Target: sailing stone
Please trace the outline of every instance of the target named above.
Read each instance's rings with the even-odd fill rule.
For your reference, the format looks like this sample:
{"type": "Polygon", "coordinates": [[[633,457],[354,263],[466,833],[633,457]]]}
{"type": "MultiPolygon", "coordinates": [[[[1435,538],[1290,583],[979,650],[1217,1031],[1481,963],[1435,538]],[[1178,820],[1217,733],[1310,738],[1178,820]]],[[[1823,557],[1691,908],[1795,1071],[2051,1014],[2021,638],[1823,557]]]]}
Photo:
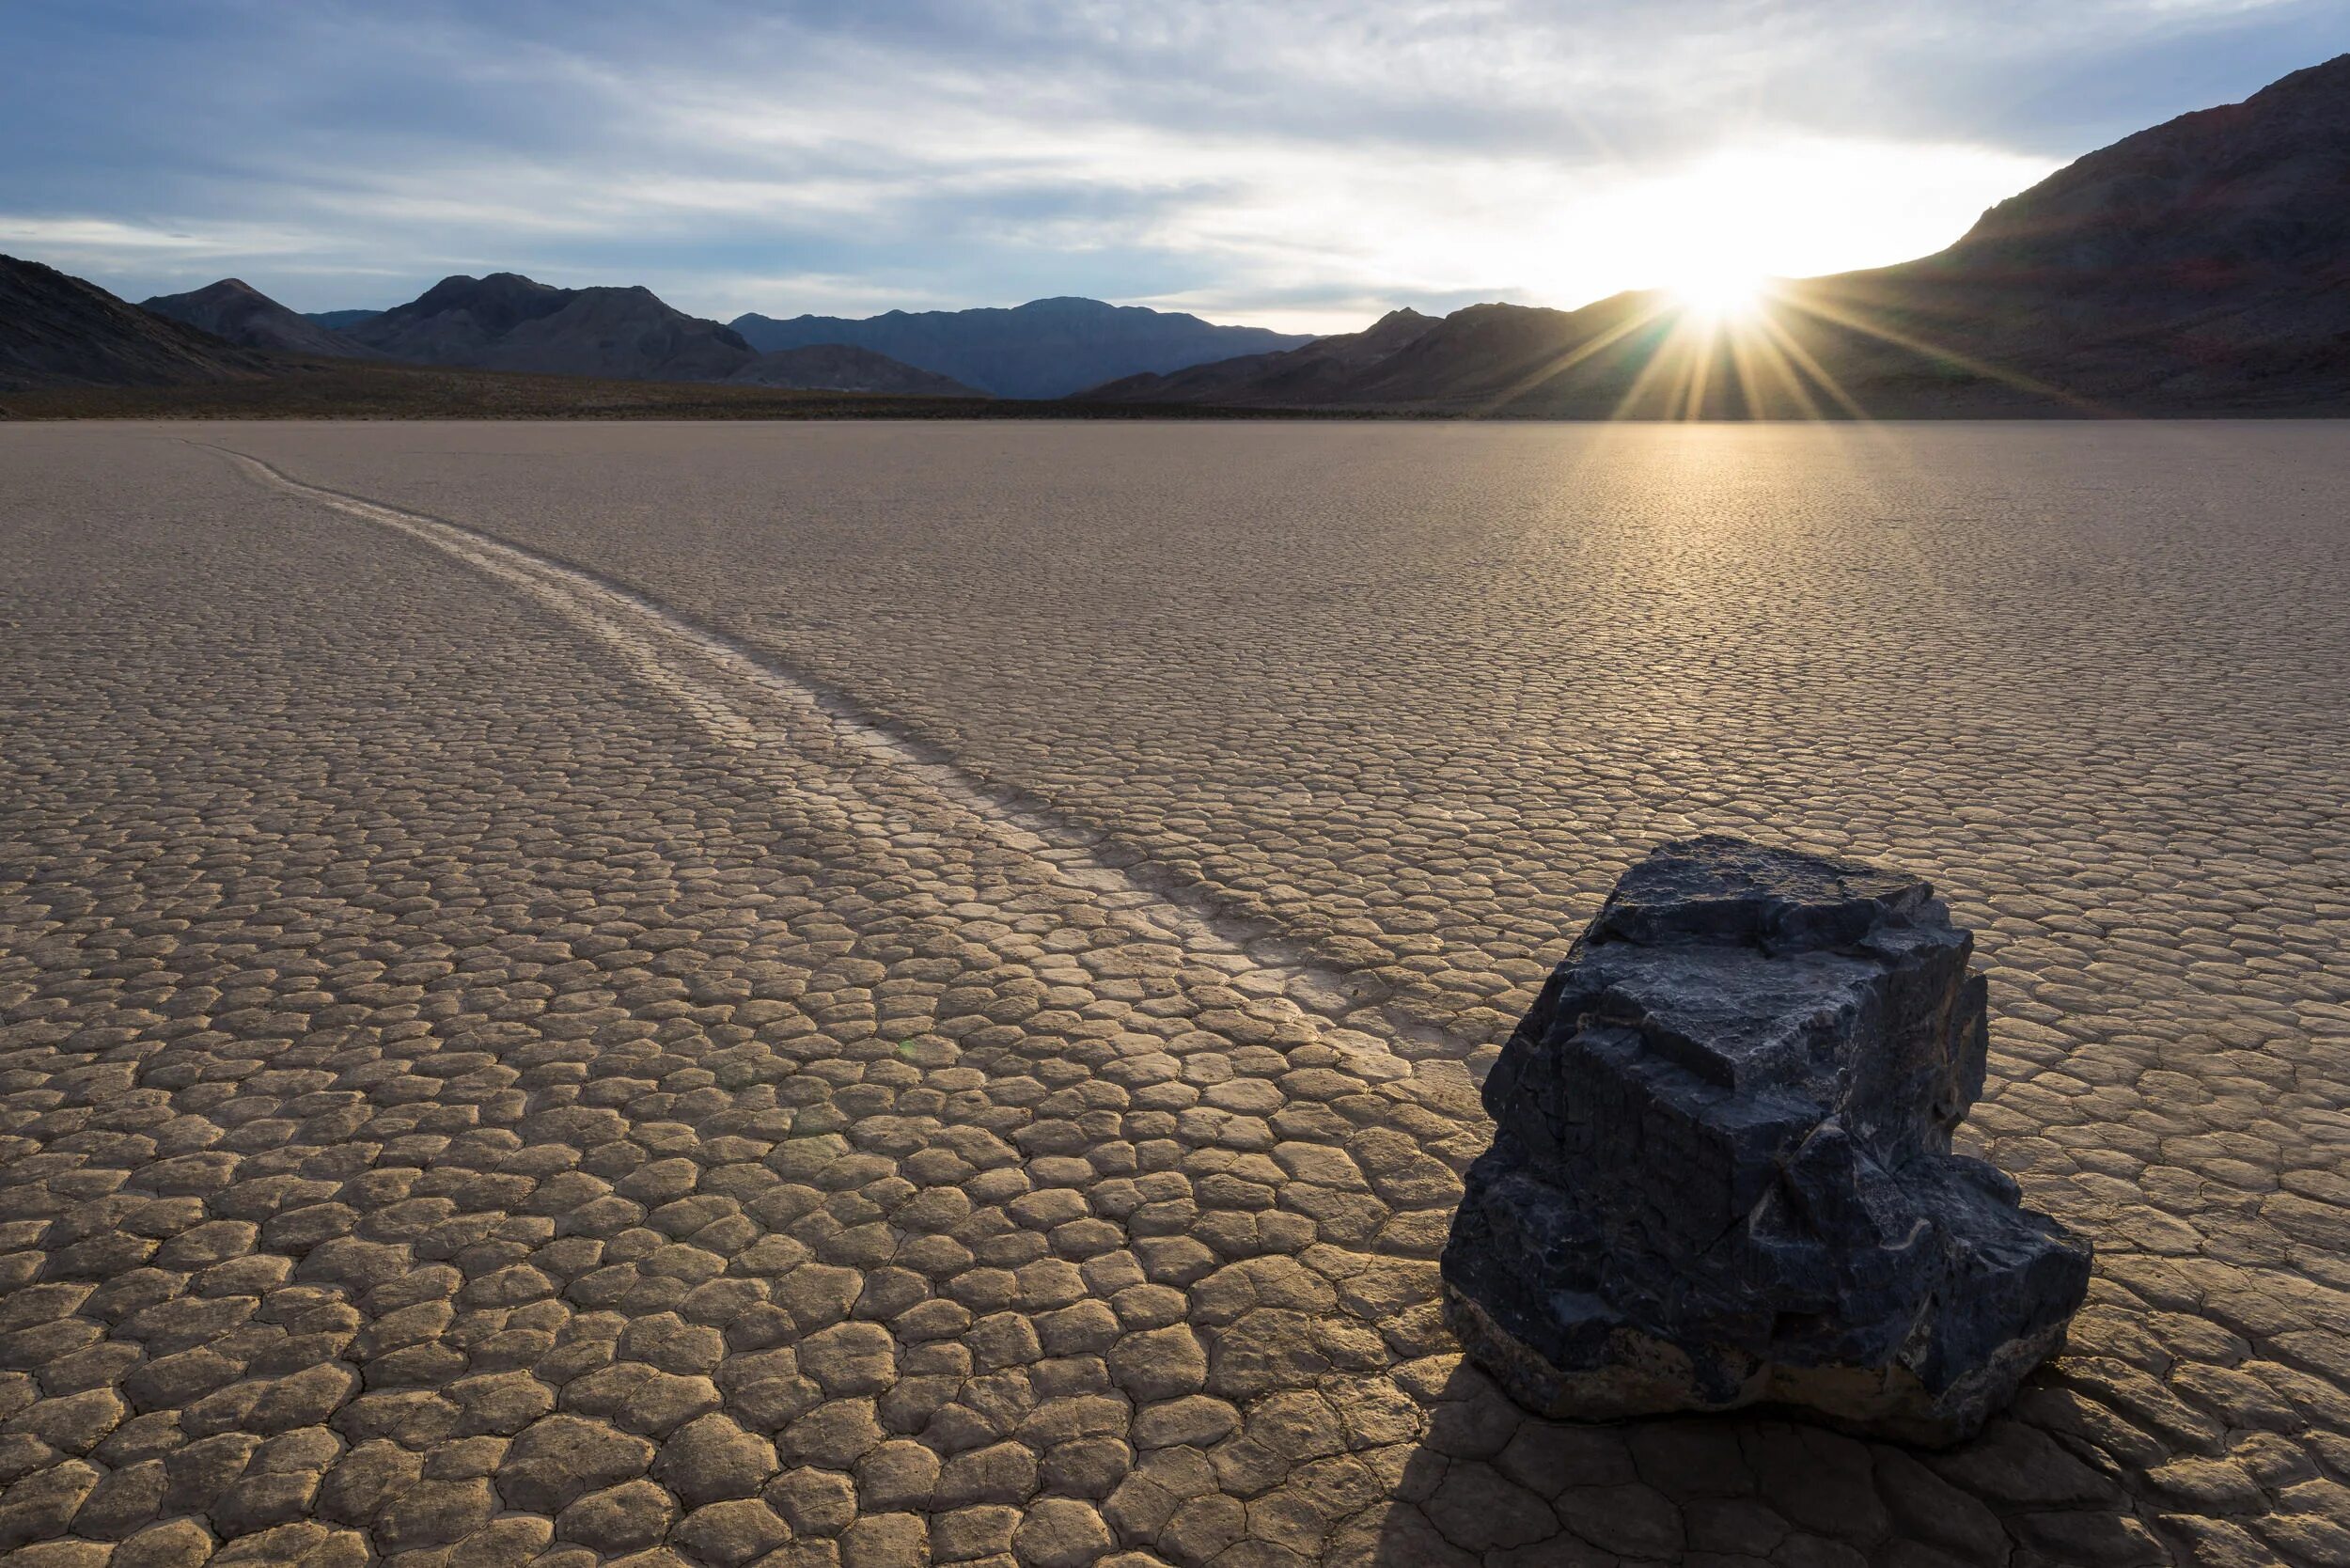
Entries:
{"type": "Polygon", "coordinates": [[[1951,1152],[1952,1133],[1983,1087],[1987,1041],[1985,979],[1969,969],[1972,942],[1924,881],[1870,866],[1709,836],[1663,845],[1625,874],[1506,1044],[1483,1091],[1496,1134],[1472,1167],[1442,1263],[1448,1318],[1466,1349],[1520,1403],[1543,1415],[1591,1420],[1760,1404],[1798,1407],[1848,1431],[1935,1446],[1970,1436],[2062,1339],[2087,1288],[2090,1247],[2053,1220],[2021,1208],[2016,1184],[1988,1163],[1951,1152]]]}

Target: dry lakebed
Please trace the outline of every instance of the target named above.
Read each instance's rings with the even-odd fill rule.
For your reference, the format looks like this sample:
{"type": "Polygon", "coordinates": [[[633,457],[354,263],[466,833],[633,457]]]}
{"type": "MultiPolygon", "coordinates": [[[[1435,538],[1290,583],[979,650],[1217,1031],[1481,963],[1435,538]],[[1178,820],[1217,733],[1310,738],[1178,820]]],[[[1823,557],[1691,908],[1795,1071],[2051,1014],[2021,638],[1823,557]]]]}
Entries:
{"type": "Polygon", "coordinates": [[[26,1568],[227,1565],[1195,1568],[2350,1563],[2350,426],[2286,422],[1758,427],[1314,424],[171,424],[0,426],[0,1555],[26,1568]],[[1440,1314],[1435,1260],[1488,1124],[1476,1088],[1538,984],[1623,869],[1661,839],[1718,831],[1914,870],[1973,928],[1991,988],[1989,1084],[1960,1137],[2097,1249],[2071,1342],[1973,1442],[1929,1451],[1757,1414],[1581,1426],[1528,1418],[1462,1356],[1440,1314]]]}

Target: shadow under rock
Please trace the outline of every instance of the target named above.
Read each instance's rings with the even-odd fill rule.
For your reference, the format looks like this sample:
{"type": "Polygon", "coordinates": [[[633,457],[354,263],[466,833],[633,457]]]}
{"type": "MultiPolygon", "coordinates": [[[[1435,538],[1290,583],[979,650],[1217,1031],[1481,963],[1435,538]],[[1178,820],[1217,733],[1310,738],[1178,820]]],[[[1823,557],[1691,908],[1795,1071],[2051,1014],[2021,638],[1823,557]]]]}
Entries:
{"type": "MultiPolygon", "coordinates": [[[[1803,1421],[1745,1415],[1676,1417],[1599,1426],[1528,1416],[1465,1358],[1430,1396],[1428,1421],[1393,1499],[1355,1520],[1333,1542],[1332,1568],[1599,1568],[1603,1565],[1680,1564],[1686,1568],[2147,1568],[2172,1560],[2138,1513],[2125,1488],[2033,1421],[2011,1411],[1968,1443],[1940,1452],[1856,1438],[1803,1421]]],[[[2045,1369],[2028,1383],[2022,1406],[2060,1417],[2074,1399],[2045,1369]]]]}

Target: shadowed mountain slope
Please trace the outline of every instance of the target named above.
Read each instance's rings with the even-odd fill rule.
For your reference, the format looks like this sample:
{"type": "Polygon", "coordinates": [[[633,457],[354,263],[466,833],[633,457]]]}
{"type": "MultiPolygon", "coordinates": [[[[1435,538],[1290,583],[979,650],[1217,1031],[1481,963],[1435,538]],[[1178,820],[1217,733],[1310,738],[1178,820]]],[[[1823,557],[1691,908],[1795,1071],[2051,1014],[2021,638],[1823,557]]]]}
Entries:
{"type": "Polygon", "coordinates": [[[226,278],[195,291],[151,297],[140,303],[143,309],[197,328],[242,346],[272,352],[334,357],[376,357],[376,352],[294,312],[237,278],[226,278]]]}
{"type": "Polygon", "coordinates": [[[2072,290],[2090,284],[2155,309],[2176,298],[2201,299],[2235,291],[2350,281],[2350,54],[2284,77],[2243,102],[2190,113],[2085,156],[2019,195],[1995,206],[1950,250],[1903,270],[1962,270],[1982,280],[2072,290]]]}
{"type": "Polygon", "coordinates": [[[178,321],[142,310],[94,285],[39,263],[0,256],[0,390],[77,386],[158,385],[256,375],[271,368],[267,357],[178,321]]]}
{"type": "Polygon", "coordinates": [[[1189,315],[1064,296],[1035,301],[1015,307],[919,312],[894,311],[863,320],[811,316],[781,320],[747,313],[730,323],[753,346],[765,351],[833,342],[866,348],[1000,396],[1025,398],[1058,397],[1112,380],[1146,372],[1167,372],[1235,355],[1277,353],[1313,341],[1308,336],[1280,334],[1260,328],[1214,324],[1189,315]]]}
{"type": "Polygon", "coordinates": [[[756,386],[970,397],[974,390],[946,376],[908,365],[870,350],[831,343],[761,354],[730,328],[677,310],[642,287],[562,290],[511,273],[446,278],[412,303],[353,321],[347,335],[370,350],[412,363],[629,380],[732,382],[756,386]]]}
{"type": "Polygon", "coordinates": [[[913,367],[871,351],[841,344],[822,344],[759,354],[727,379],[731,384],[772,387],[966,398],[985,395],[951,378],[913,367]]]}
{"type": "Polygon", "coordinates": [[[1708,321],[1662,293],[1624,293],[1571,312],[1487,304],[1458,311],[1380,354],[1260,356],[1097,388],[1089,399],[1252,407],[1354,407],[1567,417],[1700,417],[2350,409],[2350,55],[2288,76],[2241,103],[2189,114],[2093,152],[1993,209],[1947,251],[1898,266],[1783,284],[1752,319],[1708,321]]]}
{"type": "Polygon", "coordinates": [[[445,279],[415,300],[352,325],[347,335],[372,349],[407,362],[626,379],[723,380],[747,365],[756,353],[740,337],[724,326],[677,311],[642,286],[565,290],[539,283],[519,274],[503,273],[480,278],[460,275],[445,279]]]}
{"type": "Polygon", "coordinates": [[[1392,311],[1364,331],[1315,339],[1298,348],[1207,363],[1164,374],[1147,373],[1120,379],[1079,395],[1095,400],[1209,402],[1235,406],[1278,406],[1292,402],[1310,403],[1326,397],[1342,397],[1354,378],[1439,324],[1438,320],[1407,308],[1392,311]]]}
{"type": "Polygon", "coordinates": [[[2183,402],[2212,395],[2350,389],[2350,55],[2284,77],[2245,102],[2183,116],[2090,154],[1987,212],[1949,250],[1901,266],[1814,281],[1795,296],[1841,322],[1864,322],[2091,399],[2183,402]]]}

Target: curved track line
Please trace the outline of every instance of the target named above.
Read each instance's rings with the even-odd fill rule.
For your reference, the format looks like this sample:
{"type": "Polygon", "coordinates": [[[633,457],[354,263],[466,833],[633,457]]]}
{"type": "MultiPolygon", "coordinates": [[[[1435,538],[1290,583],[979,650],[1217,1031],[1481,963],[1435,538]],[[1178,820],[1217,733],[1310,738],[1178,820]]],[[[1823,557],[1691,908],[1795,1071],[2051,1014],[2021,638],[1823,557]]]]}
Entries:
{"type": "MultiPolygon", "coordinates": [[[[655,601],[588,572],[469,527],[294,479],[267,462],[227,447],[194,442],[220,454],[264,486],[396,530],[520,591],[618,655],[642,682],[676,703],[718,744],[749,753],[795,744],[786,729],[760,720],[743,697],[777,700],[837,742],[975,821],[992,839],[1048,870],[1051,875],[1146,925],[1198,964],[1226,973],[1235,987],[1310,1018],[1357,1074],[1380,1081],[1427,1074],[1462,1074],[1472,1044],[1437,1029],[1388,1000],[1370,978],[1319,959],[1294,941],[1261,935],[1261,922],[1232,915],[1195,889],[1164,886],[1099,855],[1099,837],[1045,811],[1006,802],[968,773],[854,713],[845,703],[728,638],[697,626],[655,601]]],[[[870,806],[872,795],[844,779],[842,790],[870,806]]]]}

